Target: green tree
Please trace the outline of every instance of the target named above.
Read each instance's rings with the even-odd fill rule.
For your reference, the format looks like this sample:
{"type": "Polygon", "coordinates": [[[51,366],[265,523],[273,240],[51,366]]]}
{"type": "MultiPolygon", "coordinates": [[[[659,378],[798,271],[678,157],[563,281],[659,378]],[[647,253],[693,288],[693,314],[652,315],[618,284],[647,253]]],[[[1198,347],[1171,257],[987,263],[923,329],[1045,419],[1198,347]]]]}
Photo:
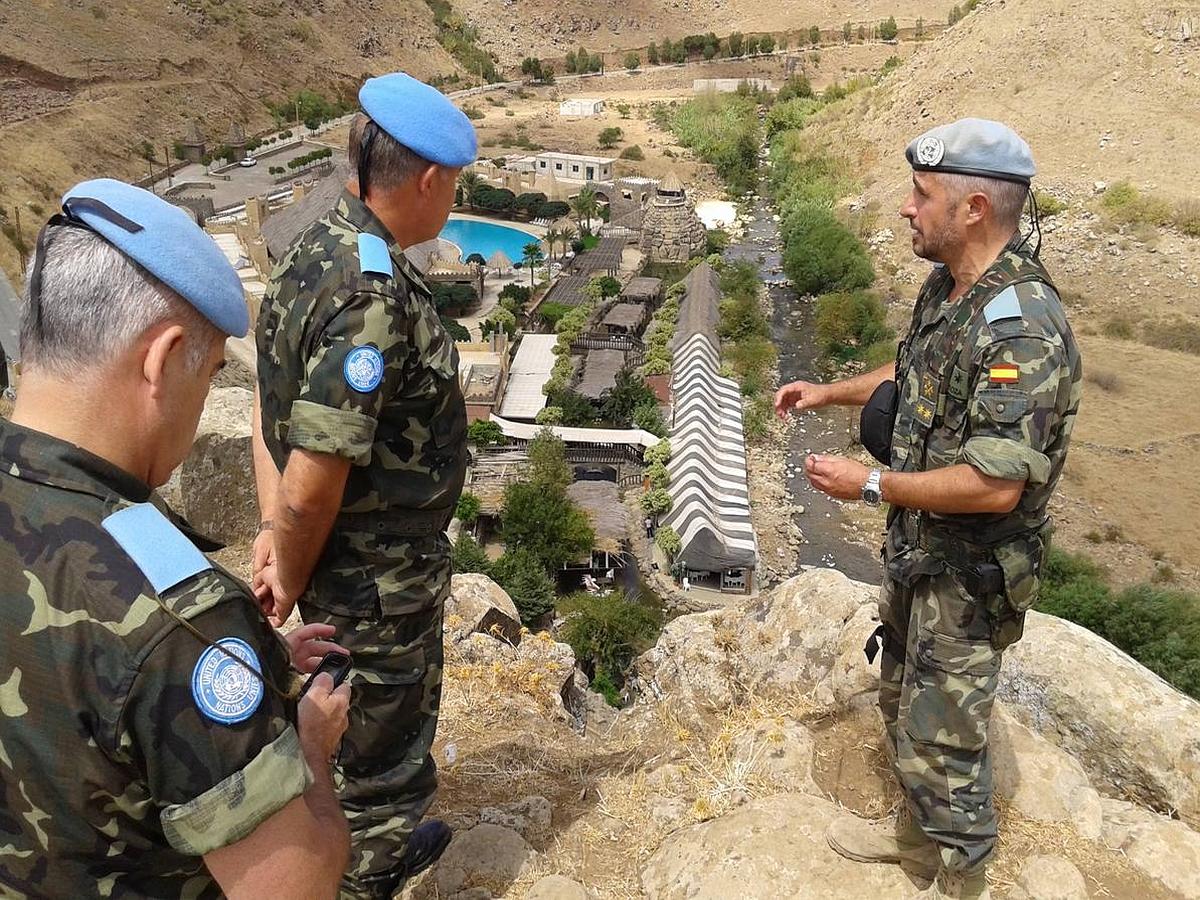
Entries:
{"type": "Polygon", "coordinates": [[[631,416],[631,425],[660,437],[664,436],[667,430],[660,406],[656,400],[644,402],[635,407],[631,416]]]}
{"type": "Polygon", "coordinates": [[[455,509],[455,517],[467,525],[473,524],[479,516],[482,506],[481,499],[477,495],[465,490],[460,496],[455,509]]]}
{"type": "Polygon", "coordinates": [[[454,319],[444,315],[439,317],[441,324],[451,339],[456,342],[469,342],[471,338],[470,332],[460,323],[454,319]]]}
{"type": "Polygon", "coordinates": [[[623,139],[623,131],[620,127],[610,126],[601,130],[598,138],[599,146],[603,149],[610,149],[623,139]]]}
{"type": "Polygon", "coordinates": [[[540,562],[543,571],[555,571],[566,563],[580,558],[589,552],[594,542],[594,534],[587,516],[567,497],[565,490],[570,478],[568,469],[565,482],[547,482],[539,478],[531,465],[530,480],[513,483],[506,488],[501,521],[501,528],[507,549],[521,548],[527,551],[540,562]]]}
{"type": "Polygon", "coordinates": [[[752,36],[746,40],[746,51],[748,56],[755,56],[759,53],[760,43],[759,38],[755,36],[752,36]]]}
{"type": "Polygon", "coordinates": [[[809,43],[815,46],[819,46],[821,42],[821,32],[819,26],[814,25],[809,28],[809,43]]]}
{"type": "Polygon", "coordinates": [[[643,455],[645,461],[649,466],[659,462],[664,465],[671,459],[671,448],[670,441],[664,438],[646,450],[643,455]]]}
{"type": "Polygon", "coordinates": [[[551,227],[547,229],[543,239],[547,245],[549,252],[550,261],[554,259],[554,249],[561,237],[560,231],[556,227],[551,227]]]}
{"type": "Polygon", "coordinates": [[[879,28],[879,35],[882,40],[895,40],[898,34],[898,27],[894,16],[889,16],[888,19],[880,23],[879,28]]]}
{"type": "Polygon", "coordinates": [[[852,24],[847,20],[842,27],[842,35],[844,43],[849,44],[852,36],[852,24]]]}
{"type": "Polygon", "coordinates": [[[561,410],[559,424],[572,427],[588,427],[594,425],[597,418],[596,409],[590,400],[573,390],[564,387],[553,392],[548,398],[548,404],[561,410]]]}
{"type": "Polygon", "coordinates": [[[647,64],[655,66],[659,65],[659,57],[657,44],[655,42],[651,42],[647,50],[647,64]]]}
{"type": "MultiPolygon", "coordinates": [[[[591,670],[593,681],[614,686],[622,684],[626,670],[636,655],[648,648],[663,626],[661,614],[621,593],[602,597],[579,591],[558,603],[558,610],[566,619],[561,632],[585,670],[591,670]]],[[[611,703],[616,697],[609,697],[611,703]]]]}
{"type": "Polygon", "coordinates": [[[771,54],[775,51],[776,43],[774,36],[770,34],[768,34],[761,37],[760,42],[760,49],[763,54],[771,54]]]}
{"type": "Polygon", "coordinates": [[[624,66],[629,73],[635,71],[640,67],[641,63],[640,56],[635,52],[628,52],[624,58],[624,66]]]}
{"type": "Polygon", "coordinates": [[[626,120],[630,118],[631,108],[628,103],[617,103],[615,107],[621,119],[626,119],[626,120]]]}
{"type": "Polygon", "coordinates": [[[612,276],[606,275],[593,276],[588,285],[590,286],[594,285],[598,298],[602,301],[618,295],[621,289],[621,285],[619,281],[612,276]]]}
{"type": "Polygon", "coordinates": [[[785,228],[784,269],[800,293],[816,295],[833,291],[851,291],[867,287],[874,281],[874,273],[869,257],[853,233],[842,224],[830,210],[814,207],[803,207],[788,217],[785,228]]]}
{"type": "Polygon", "coordinates": [[[925,33],[925,23],[923,17],[918,17],[915,24],[914,33],[915,37],[919,39],[923,37],[925,33]]]}
{"type": "Polygon", "coordinates": [[[670,482],[670,477],[668,469],[664,464],[656,462],[649,465],[645,471],[645,475],[649,480],[652,488],[666,488],[670,482]]]}
{"type": "Polygon", "coordinates": [[[570,74],[573,74],[577,72],[577,57],[574,50],[569,50],[566,55],[565,64],[565,71],[570,74]]]}
{"type": "Polygon", "coordinates": [[[534,286],[535,271],[537,266],[542,264],[546,259],[542,250],[540,242],[534,241],[524,245],[522,261],[528,267],[530,275],[530,285],[531,291],[534,286]]]}
{"type": "Polygon", "coordinates": [[[486,447],[505,443],[506,439],[500,426],[494,422],[482,419],[471,423],[468,427],[468,441],[479,447],[486,447]]]}
{"type": "Polygon", "coordinates": [[[481,322],[480,327],[482,336],[486,338],[495,333],[503,332],[510,337],[516,336],[516,317],[512,312],[502,307],[497,307],[481,322]]]}
{"type": "Polygon", "coordinates": [[[655,534],[655,540],[657,544],[669,561],[673,561],[682,548],[682,542],[680,537],[676,531],[671,526],[667,525],[658,528],[655,534]]]}
{"type": "Polygon", "coordinates": [[[857,32],[857,40],[861,43],[865,41],[866,37],[866,30],[864,24],[859,24],[857,32]]]}
{"type": "Polygon", "coordinates": [[[589,187],[584,187],[579,192],[570,202],[571,210],[575,213],[580,232],[590,234],[590,228],[583,223],[588,222],[590,225],[590,219],[597,213],[598,205],[595,190],[589,187]]]}
{"type": "Polygon", "coordinates": [[[524,624],[535,628],[545,616],[554,609],[555,585],[536,555],[524,548],[509,549],[490,566],[490,576],[512,599],[524,624]]]}
{"type": "Polygon", "coordinates": [[[744,48],[744,35],[740,32],[736,31],[731,33],[727,42],[729,57],[739,57],[743,54],[744,48]]]}
{"type": "Polygon", "coordinates": [[[452,549],[451,557],[452,571],[456,574],[468,574],[472,573],[489,574],[490,562],[485,552],[474,539],[471,535],[464,532],[460,534],[452,549]]]}
{"type": "Polygon", "coordinates": [[[565,457],[565,443],[547,429],[542,429],[528,445],[527,450],[530,465],[529,476],[530,480],[551,491],[562,492],[571,482],[571,473],[565,457]]]}
{"type": "Polygon", "coordinates": [[[662,515],[670,511],[672,503],[669,493],[663,488],[648,490],[640,499],[640,504],[644,513],[652,517],[662,515]]]}

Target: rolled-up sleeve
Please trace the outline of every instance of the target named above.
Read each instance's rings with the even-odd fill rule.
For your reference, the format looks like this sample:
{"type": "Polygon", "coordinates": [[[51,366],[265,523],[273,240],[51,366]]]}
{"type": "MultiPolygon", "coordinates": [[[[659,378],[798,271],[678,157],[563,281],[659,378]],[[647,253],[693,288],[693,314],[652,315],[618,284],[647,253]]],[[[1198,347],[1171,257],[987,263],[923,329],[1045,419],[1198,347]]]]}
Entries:
{"type": "Polygon", "coordinates": [[[361,292],[353,294],[325,325],[306,364],[305,381],[291,409],[288,443],[291,447],[342,456],[356,465],[369,464],[378,418],[386,401],[397,392],[411,345],[405,315],[398,302],[380,294],[361,292]]]}
{"type": "Polygon", "coordinates": [[[1061,348],[1051,341],[1042,338],[1022,336],[1007,339],[990,345],[985,351],[968,405],[969,436],[961,452],[961,460],[987,476],[1042,485],[1050,478],[1052,466],[1046,451],[1057,432],[1061,417],[1057,405],[1062,379],[1068,376],[1061,348]]]}

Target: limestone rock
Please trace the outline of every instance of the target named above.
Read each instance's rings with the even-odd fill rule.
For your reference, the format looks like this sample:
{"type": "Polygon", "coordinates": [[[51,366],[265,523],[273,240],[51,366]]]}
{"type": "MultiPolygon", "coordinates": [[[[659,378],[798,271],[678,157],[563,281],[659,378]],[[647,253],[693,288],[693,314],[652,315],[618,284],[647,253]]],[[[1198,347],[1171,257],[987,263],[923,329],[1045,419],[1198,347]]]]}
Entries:
{"type": "Polygon", "coordinates": [[[752,730],[741,733],[734,738],[731,748],[737,760],[753,760],[751,772],[778,791],[820,794],[812,775],[814,745],[811,733],[801,724],[789,721],[781,723],[768,721],[757,724],[752,730]]]}
{"type": "Polygon", "coordinates": [[[476,632],[470,634],[455,645],[464,662],[480,665],[489,665],[493,663],[510,663],[516,659],[517,651],[511,644],[495,639],[487,635],[476,632]]]}
{"type": "Polygon", "coordinates": [[[1128,802],[1106,798],[1102,800],[1104,818],[1102,840],[1109,848],[1120,850],[1136,868],[1168,889],[1186,897],[1200,897],[1200,834],[1188,828],[1184,823],[1158,815],[1128,802]]]}
{"type": "Polygon", "coordinates": [[[526,894],[526,900],[590,900],[591,896],[585,888],[574,881],[560,875],[550,875],[541,879],[532,886],[526,894]]]}
{"type": "Polygon", "coordinates": [[[824,836],[828,826],[841,812],[835,805],[819,797],[801,794],[783,794],[752,802],[717,819],[679,830],[667,838],[642,873],[642,886],[649,900],[723,900],[734,897],[744,900],[775,900],[782,897],[804,900],[860,900],[864,897],[905,897],[915,892],[913,883],[898,866],[866,866],[841,857],[829,847],[824,836]]]}
{"type": "Polygon", "coordinates": [[[1040,855],[1031,857],[1023,866],[1016,884],[1008,895],[1011,900],[1088,900],[1089,894],[1083,876],[1073,864],[1060,857],[1040,855]]]}
{"type": "Polygon", "coordinates": [[[253,541],[257,532],[259,518],[253,473],[251,442],[252,392],[240,387],[225,387],[211,390],[200,420],[195,441],[179,472],[179,483],[183,514],[197,531],[229,544],[253,541]]]}
{"type": "Polygon", "coordinates": [[[995,790],[1010,800],[1022,814],[1034,820],[1071,823],[1081,836],[1090,840],[1099,840],[1102,824],[1101,800],[1078,761],[1017,721],[1004,704],[997,703],[993,713],[989,735],[993,764],[995,790]]]}
{"type": "Polygon", "coordinates": [[[520,801],[503,805],[499,807],[485,807],[480,810],[479,817],[482,823],[502,826],[514,830],[528,841],[539,843],[549,837],[551,822],[551,805],[546,798],[539,796],[530,796],[520,801]]]}
{"type": "Polygon", "coordinates": [[[1109,643],[1079,625],[1031,611],[1027,617],[1024,638],[1005,652],[998,696],[1009,704],[1010,711],[1023,723],[1078,759],[1097,788],[1128,796],[1151,808],[1176,810],[1183,820],[1200,824],[1200,703],[1182,694],[1109,643]]]}
{"type": "Polygon", "coordinates": [[[571,718],[578,719],[582,717],[585,704],[582,694],[575,684],[576,670],[574,652],[568,644],[557,642],[546,632],[541,632],[524,640],[517,648],[516,670],[521,677],[532,676],[540,686],[538,692],[544,694],[550,705],[558,707],[571,718]]]}
{"type": "Polygon", "coordinates": [[[678,617],[666,625],[655,646],[637,659],[638,678],[652,695],[659,698],[670,695],[673,710],[685,718],[695,712],[714,711],[730,705],[734,699],[734,685],[731,678],[733,661],[728,650],[717,643],[717,621],[729,613],[721,610],[678,617]]]}
{"type": "Polygon", "coordinates": [[[519,613],[509,595],[497,584],[484,574],[457,574],[452,576],[451,592],[445,608],[445,631],[454,641],[461,641],[473,633],[481,633],[517,645],[521,639],[521,622],[519,613]]]}
{"type": "Polygon", "coordinates": [[[433,878],[438,895],[451,896],[470,884],[486,883],[502,890],[518,878],[536,854],[520,834],[510,828],[484,823],[456,835],[438,863],[433,878]]]}

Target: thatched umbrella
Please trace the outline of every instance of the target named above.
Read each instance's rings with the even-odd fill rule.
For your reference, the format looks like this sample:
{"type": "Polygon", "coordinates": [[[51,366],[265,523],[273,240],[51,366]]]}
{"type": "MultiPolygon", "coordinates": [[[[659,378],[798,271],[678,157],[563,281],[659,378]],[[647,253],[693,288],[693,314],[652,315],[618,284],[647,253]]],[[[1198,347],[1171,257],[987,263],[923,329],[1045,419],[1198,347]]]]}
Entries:
{"type": "Polygon", "coordinates": [[[513,263],[502,251],[497,250],[488,261],[487,266],[494,270],[499,274],[510,274],[513,270],[513,263]]]}

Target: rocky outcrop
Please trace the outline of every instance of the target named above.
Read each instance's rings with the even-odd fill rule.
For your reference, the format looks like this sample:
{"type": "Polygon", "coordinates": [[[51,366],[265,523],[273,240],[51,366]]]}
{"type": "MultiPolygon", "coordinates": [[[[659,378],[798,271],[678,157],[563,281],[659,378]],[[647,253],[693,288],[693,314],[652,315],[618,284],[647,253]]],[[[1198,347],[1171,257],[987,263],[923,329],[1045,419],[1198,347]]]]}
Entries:
{"type": "Polygon", "coordinates": [[[904,897],[914,893],[913,881],[897,866],[863,865],[839,856],[829,846],[824,835],[828,825],[842,812],[835,804],[814,795],[782,794],[749,803],[719,818],[677,831],[667,838],[642,873],[642,887],[649,900],[723,900],[734,897],[744,900],[773,900],[780,897],[832,900],[860,900],[864,897],[904,897]]]}
{"type": "Polygon", "coordinates": [[[230,545],[252,541],[257,531],[258,514],[251,445],[252,392],[239,386],[212,389],[206,403],[191,451],[179,470],[179,498],[182,513],[196,530],[230,545]]]}
{"type": "Polygon", "coordinates": [[[1111,849],[1120,851],[1131,864],[1147,876],[1168,889],[1186,897],[1200,897],[1200,835],[1180,822],[1153,813],[1128,802],[1106,798],[1102,803],[1104,819],[1102,841],[1111,849]]]}
{"type": "Polygon", "coordinates": [[[453,641],[462,641],[475,633],[501,639],[515,646],[521,639],[521,622],[519,613],[514,603],[506,592],[486,575],[478,574],[457,574],[452,577],[451,594],[445,609],[445,632],[453,641]]]}
{"type": "Polygon", "coordinates": [[[537,854],[519,834],[510,828],[484,823],[455,836],[440,860],[433,878],[425,880],[425,887],[430,887],[428,881],[432,881],[433,890],[423,894],[417,887],[409,897],[450,897],[464,889],[479,885],[487,885],[489,891],[486,896],[500,895],[523,872],[537,854]]]}
{"type": "Polygon", "coordinates": [[[1087,900],[1089,894],[1083,876],[1073,864],[1060,857],[1038,855],[1030,858],[1022,868],[1016,884],[1008,894],[1009,900],[1087,900]]]}

